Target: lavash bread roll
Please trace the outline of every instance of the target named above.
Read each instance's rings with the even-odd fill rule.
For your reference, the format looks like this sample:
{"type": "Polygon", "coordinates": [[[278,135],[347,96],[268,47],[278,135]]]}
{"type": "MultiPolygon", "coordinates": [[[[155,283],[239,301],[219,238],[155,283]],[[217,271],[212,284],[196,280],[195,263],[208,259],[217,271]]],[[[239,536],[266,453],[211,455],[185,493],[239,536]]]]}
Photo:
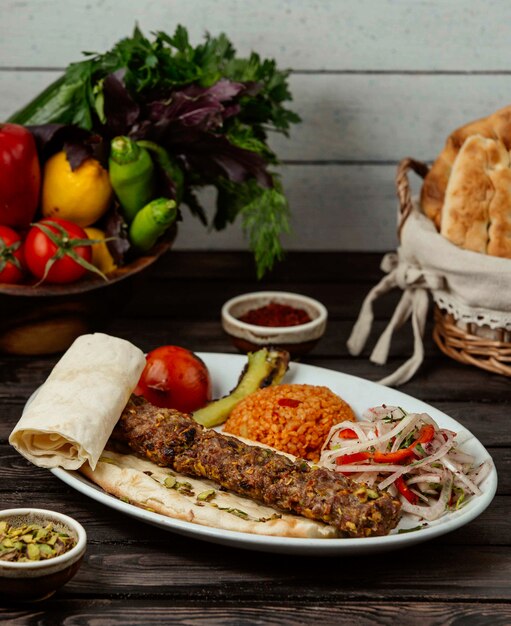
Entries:
{"type": "Polygon", "coordinates": [[[450,135],[443,150],[434,163],[424,181],[421,192],[421,205],[424,212],[434,223],[443,236],[462,248],[511,259],[511,168],[509,152],[511,148],[511,107],[506,107],[487,117],[459,128],[450,135]]]}
{"type": "Polygon", "coordinates": [[[129,503],[172,518],[220,529],[269,536],[308,538],[334,538],[339,536],[337,530],[332,526],[303,517],[282,512],[253,500],[223,490],[216,484],[211,481],[181,475],[167,468],[158,467],[152,463],[129,454],[120,454],[109,450],[103,452],[94,471],[86,464],[80,470],[85,476],[111,494],[129,503]]]}
{"type": "Polygon", "coordinates": [[[128,341],[100,333],[79,336],[57,363],[47,379],[29,404],[9,437],[9,443],[34,464],[46,468],[61,467],[67,469],[77,469],[86,461],[94,468],[108,439],[144,369],[145,359],[143,352],[128,341]]]}

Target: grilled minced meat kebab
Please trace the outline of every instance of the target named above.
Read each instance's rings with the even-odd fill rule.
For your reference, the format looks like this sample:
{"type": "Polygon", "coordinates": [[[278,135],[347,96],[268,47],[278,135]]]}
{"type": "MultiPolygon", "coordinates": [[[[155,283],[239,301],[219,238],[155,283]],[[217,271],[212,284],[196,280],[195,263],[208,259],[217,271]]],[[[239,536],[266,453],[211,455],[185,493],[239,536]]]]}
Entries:
{"type": "Polygon", "coordinates": [[[389,494],[375,490],[328,469],[309,465],[306,461],[298,459],[294,461],[284,455],[270,449],[248,444],[237,439],[203,427],[190,416],[171,409],[158,408],[137,397],[133,396],[122,414],[113,434],[113,439],[125,442],[137,454],[147,458],[157,465],[171,468],[182,474],[210,479],[228,490],[278,508],[296,513],[311,519],[322,521],[337,528],[344,537],[365,537],[386,535],[398,524],[401,504],[389,494]]]}

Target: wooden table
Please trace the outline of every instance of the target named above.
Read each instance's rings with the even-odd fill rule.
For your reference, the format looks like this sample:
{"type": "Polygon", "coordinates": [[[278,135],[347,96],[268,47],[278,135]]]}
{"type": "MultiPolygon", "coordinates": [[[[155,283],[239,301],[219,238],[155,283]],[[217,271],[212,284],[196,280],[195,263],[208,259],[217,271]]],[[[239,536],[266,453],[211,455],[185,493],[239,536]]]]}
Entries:
{"type": "MultiPolygon", "coordinates": [[[[429,328],[426,340],[426,359],[419,373],[402,390],[441,409],[469,428],[487,447],[495,461],[499,475],[498,493],[489,508],[476,520],[458,530],[415,547],[363,557],[330,558],[286,556],[225,547],[173,534],[131,519],[77,493],[46,471],[28,463],[6,443],[29,394],[45,380],[57,358],[0,357],[0,509],[32,504],[61,511],[76,517],[87,529],[89,540],[85,561],[75,578],[44,604],[29,606],[0,603],[0,622],[60,624],[70,615],[75,623],[121,624],[216,623],[245,624],[451,624],[511,624],[511,380],[451,361],[434,346],[429,328]]],[[[404,329],[395,337],[389,365],[380,368],[369,363],[366,353],[359,358],[349,356],[345,343],[364,296],[380,277],[379,254],[293,253],[264,282],[255,281],[251,255],[239,253],[193,253],[172,251],[136,282],[130,303],[112,319],[107,332],[129,339],[145,350],[170,342],[198,351],[236,353],[221,329],[219,318],[221,305],[227,298],[252,289],[274,288],[300,292],[322,300],[329,309],[330,319],[326,336],[303,361],[377,381],[410,354],[410,332],[404,329]]],[[[376,304],[376,322],[371,345],[386,323],[400,294],[394,293],[376,304]]]]}

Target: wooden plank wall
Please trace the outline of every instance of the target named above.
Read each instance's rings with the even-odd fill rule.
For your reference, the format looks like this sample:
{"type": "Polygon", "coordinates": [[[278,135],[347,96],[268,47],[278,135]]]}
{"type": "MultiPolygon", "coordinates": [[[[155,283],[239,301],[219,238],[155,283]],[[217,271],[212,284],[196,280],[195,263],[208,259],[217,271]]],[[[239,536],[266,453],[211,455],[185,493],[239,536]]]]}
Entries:
{"type": "MultiPolygon", "coordinates": [[[[290,83],[294,97],[293,108],[303,117],[303,124],[294,128],[290,139],[275,137],[271,142],[283,162],[281,171],[293,214],[293,234],[285,239],[288,250],[388,250],[396,246],[394,173],[398,160],[409,155],[429,162],[441,148],[446,136],[456,127],[511,102],[511,4],[505,0],[480,3],[469,0],[225,0],[91,0],[82,3],[66,0],[0,0],[0,120],[6,117],[58,76],[67,63],[81,59],[81,50],[103,51],[131,32],[136,21],[145,33],[159,29],[171,32],[177,23],[185,25],[196,43],[207,29],[214,35],[224,30],[242,56],[253,50],[276,59],[280,67],[292,68],[290,83]]],[[[238,224],[221,233],[211,233],[186,215],[176,247],[183,249],[246,249],[238,224]]],[[[206,203],[212,201],[212,193],[205,192],[206,203]]]]}

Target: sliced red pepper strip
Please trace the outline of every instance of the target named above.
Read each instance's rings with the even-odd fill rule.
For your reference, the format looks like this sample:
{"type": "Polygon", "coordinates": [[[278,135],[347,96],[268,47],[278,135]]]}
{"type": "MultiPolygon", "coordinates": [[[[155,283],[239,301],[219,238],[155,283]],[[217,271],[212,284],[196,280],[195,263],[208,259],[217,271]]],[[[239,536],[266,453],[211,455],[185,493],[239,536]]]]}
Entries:
{"type": "Polygon", "coordinates": [[[417,439],[411,444],[410,448],[414,448],[417,444],[422,443],[428,443],[433,439],[435,432],[434,426],[430,424],[425,424],[427,425],[422,426],[419,432],[417,439]]]}
{"type": "Polygon", "coordinates": [[[341,465],[363,461],[372,457],[371,453],[367,452],[358,452],[351,454],[343,455],[336,458],[336,464],[341,465]]]}
{"type": "Polygon", "coordinates": [[[356,432],[352,429],[348,428],[347,428],[339,432],[338,433],[338,437],[344,439],[354,439],[358,438],[358,436],[356,432]]]}
{"type": "Polygon", "coordinates": [[[413,455],[413,449],[410,447],[406,447],[408,448],[401,449],[394,452],[383,453],[379,452],[375,452],[372,457],[376,463],[397,463],[395,464],[401,463],[413,455]]]}
{"type": "Polygon", "coordinates": [[[416,440],[406,448],[400,449],[394,452],[385,453],[375,452],[372,459],[377,463],[401,463],[414,455],[414,449],[417,444],[427,443],[433,439],[435,431],[433,425],[427,424],[422,426],[416,440]]]}
{"type": "Polygon", "coordinates": [[[395,481],[395,485],[399,492],[406,500],[412,504],[416,504],[418,500],[418,496],[409,488],[402,476],[399,476],[395,481]]]}
{"type": "MultiPolygon", "coordinates": [[[[427,443],[433,439],[435,431],[433,425],[427,424],[420,429],[417,439],[408,447],[392,452],[376,452],[372,453],[368,452],[362,452],[340,456],[336,460],[336,464],[341,465],[359,462],[370,458],[376,463],[381,463],[398,464],[402,463],[414,455],[414,449],[416,445],[423,443],[427,443]]],[[[339,432],[339,438],[357,438],[356,432],[351,429],[345,429],[339,432]]]]}

